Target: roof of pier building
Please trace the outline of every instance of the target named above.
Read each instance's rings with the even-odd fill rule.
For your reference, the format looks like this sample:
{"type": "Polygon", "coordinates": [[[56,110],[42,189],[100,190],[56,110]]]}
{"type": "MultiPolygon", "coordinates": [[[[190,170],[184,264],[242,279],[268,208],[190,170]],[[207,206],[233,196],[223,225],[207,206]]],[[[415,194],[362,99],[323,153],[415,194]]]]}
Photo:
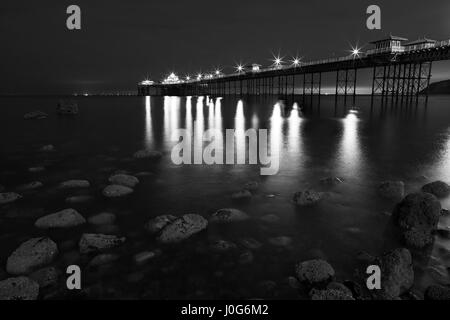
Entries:
{"type": "Polygon", "coordinates": [[[416,40],[409,42],[403,45],[407,46],[410,46],[424,44],[428,43],[432,44],[436,43],[436,40],[429,39],[424,37],[425,38],[420,38],[416,40]]]}
{"type": "Polygon", "coordinates": [[[406,38],[401,37],[397,36],[389,35],[389,36],[383,39],[377,40],[370,42],[371,44],[375,44],[383,42],[396,41],[408,41],[408,39],[406,38]]]}

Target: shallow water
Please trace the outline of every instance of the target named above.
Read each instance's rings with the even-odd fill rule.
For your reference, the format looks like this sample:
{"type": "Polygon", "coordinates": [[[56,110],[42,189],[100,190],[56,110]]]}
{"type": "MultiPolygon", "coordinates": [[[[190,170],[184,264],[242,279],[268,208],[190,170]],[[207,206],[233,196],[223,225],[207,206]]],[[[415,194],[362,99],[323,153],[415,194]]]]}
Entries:
{"type": "MultiPolygon", "coordinates": [[[[332,264],[339,280],[352,279],[358,252],[363,250],[376,255],[401,245],[389,231],[391,223],[384,211],[391,211],[395,203],[378,198],[376,191],[380,182],[386,180],[403,180],[407,193],[419,190],[426,182],[436,180],[450,181],[450,96],[431,96],[427,106],[422,101],[412,106],[385,104],[363,96],[345,106],[341,100],[335,105],[334,97],[324,96],[318,106],[317,96],[312,103],[297,97],[281,101],[274,97],[226,97],[222,99],[166,97],[77,97],[80,114],[74,117],[59,117],[54,113],[58,98],[0,98],[0,134],[2,138],[0,153],[0,184],[14,192],[19,185],[37,180],[44,184],[43,188],[23,194],[24,198],[11,205],[0,207],[0,266],[4,269],[8,255],[22,242],[31,237],[47,234],[60,245],[60,253],[55,265],[62,270],[71,262],[83,267],[83,286],[90,298],[299,298],[299,293],[288,286],[287,277],[294,275],[295,262],[315,258],[324,258],[332,264]],[[177,128],[186,128],[192,132],[202,132],[209,128],[228,129],[269,128],[272,143],[279,144],[281,152],[280,171],[274,176],[260,176],[259,165],[174,165],[169,154],[176,142],[171,136],[177,128]],[[240,208],[252,216],[249,221],[224,225],[210,225],[206,231],[180,244],[168,246],[159,245],[144,229],[145,222],[157,215],[195,213],[208,217],[219,208],[240,208]],[[87,225],[68,231],[41,232],[32,226],[37,218],[72,206],[86,217],[105,211],[118,215],[115,227],[108,229],[87,225]],[[76,243],[83,232],[113,233],[127,237],[126,244],[112,251],[120,255],[119,260],[99,268],[85,268],[91,257],[77,254],[76,243]],[[119,199],[105,199],[101,193],[111,174],[120,170],[139,175],[140,182],[132,195],[119,199]],[[291,201],[293,193],[306,188],[327,192],[327,198],[314,208],[296,208],[291,201]],[[241,189],[247,181],[259,181],[260,187],[249,202],[233,202],[230,194],[241,189]],[[253,261],[245,264],[239,262],[239,256],[248,250],[240,243],[244,238],[254,238],[263,245],[253,251],[253,261]],[[87,179],[92,183],[89,189],[60,191],[56,188],[59,183],[71,179],[87,179]],[[133,159],[133,153],[144,148],[161,151],[165,156],[159,161],[133,159]],[[160,253],[144,266],[137,266],[133,261],[133,255],[146,250],[156,250],[160,253]],[[238,247],[223,253],[212,250],[210,244],[217,239],[233,241],[238,247]],[[49,117],[43,120],[23,120],[23,114],[37,109],[47,112],[49,117]],[[325,187],[318,182],[329,176],[343,177],[344,183],[334,187],[325,187]],[[67,204],[64,199],[74,195],[90,195],[93,200],[80,204],[67,204]],[[293,242],[284,246],[275,246],[269,239],[280,236],[290,237],[293,242]],[[54,144],[56,151],[39,153],[40,146],[54,144]],[[278,215],[279,221],[267,222],[260,218],[268,214],[278,215]],[[42,172],[30,173],[27,168],[45,166],[42,172]]],[[[415,287],[421,292],[429,283],[449,283],[448,276],[450,240],[436,236],[433,249],[413,252],[415,264],[415,287]]],[[[450,217],[443,217],[440,222],[440,228],[450,228],[450,217]]],[[[443,207],[450,208],[450,198],[441,201],[443,207]]]]}

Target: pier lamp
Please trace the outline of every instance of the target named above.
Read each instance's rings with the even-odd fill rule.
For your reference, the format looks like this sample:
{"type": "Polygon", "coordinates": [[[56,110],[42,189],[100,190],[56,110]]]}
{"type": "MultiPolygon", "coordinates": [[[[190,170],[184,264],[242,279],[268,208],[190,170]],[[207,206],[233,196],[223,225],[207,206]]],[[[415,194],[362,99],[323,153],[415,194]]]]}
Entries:
{"type": "Polygon", "coordinates": [[[354,58],[356,58],[360,56],[361,52],[360,47],[359,49],[356,45],[356,47],[352,47],[351,53],[354,58]]]}
{"type": "Polygon", "coordinates": [[[185,77],[187,81],[188,81],[192,78],[188,75],[185,77]]]}
{"type": "Polygon", "coordinates": [[[238,73],[241,73],[242,72],[244,68],[243,65],[240,64],[236,66],[236,71],[237,69],[238,73]]]}
{"type": "Polygon", "coordinates": [[[290,62],[292,62],[292,66],[296,67],[300,66],[300,59],[296,57],[297,58],[295,58],[290,62]]]}
{"type": "Polygon", "coordinates": [[[221,70],[220,69],[216,69],[215,71],[215,75],[218,76],[222,75],[221,74],[221,70]]]}
{"type": "Polygon", "coordinates": [[[274,59],[271,61],[273,61],[273,65],[278,68],[282,67],[283,59],[283,58],[278,55],[279,56],[274,56],[274,59]]]}
{"type": "Polygon", "coordinates": [[[202,75],[200,72],[197,76],[197,80],[201,80],[202,79],[202,75]]]}

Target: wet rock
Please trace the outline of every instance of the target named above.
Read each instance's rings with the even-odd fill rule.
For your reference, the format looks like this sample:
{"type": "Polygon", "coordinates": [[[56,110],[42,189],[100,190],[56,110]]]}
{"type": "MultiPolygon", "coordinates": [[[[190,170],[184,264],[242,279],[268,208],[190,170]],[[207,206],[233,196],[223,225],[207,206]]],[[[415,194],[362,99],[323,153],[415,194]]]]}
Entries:
{"type": "Polygon", "coordinates": [[[133,189],[130,188],[125,186],[119,185],[108,185],[108,186],[104,188],[103,193],[104,196],[110,198],[120,197],[128,195],[132,193],[133,193],[133,189]]]}
{"type": "Polygon", "coordinates": [[[22,185],[17,188],[17,190],[22,191],[29,191],[37,189],[43,187],[43,184],[41,182],[37,181],[35,181],[25,184],[22,185]]]}
{"type": "Polygon", "coordinates": [[[84,254],[94,252],[96,252],[116,247],[124,243],[126,239],[124,236],[120,238],[114,235],[94,234],[83,234],[79,242],[80,253],[84,254]]]}
{"type": "Polygon", "coordinates": [[[225,223],[243,221],[248,219],[249,217],[246,213],[240,210],[236,209],[229,208],[225,208],[219,210],[214,213],[213,214],[210,219],[210,222],[219,223],[225,223]]]}
{"type": "Polygon", "coordinates": [[[37,167],[32,167],[28,168],[28,171],[32,173],[38,173],[46,170],[45,169],[43,166],[39,166],[37,167]]]}
{"type": "Polygon", "coordinates": [[[146,263],[155,257],[156,257],[156,253],[152,251],[146,251],[138,253],[134,256],[134,260],[137,265],[142,265],[146,263]]]}
{"type": "Polygon", "coordinates": [[[79,111],[77,103],[73,101],[62,101],[62,100],[58,102],[56,111],[58,115],[75,115],[79,113],[79,111]]]}
{"type": "Polygon", "coordinates": [[[229,241],[223,240],[216,240],[218,241],[214,241],[211,245],[211,248],[216,251],[228,251],[228,250],[236,248],[236,245],[233,243],[229,241]]]}
{"type": "Polygon", "coordinates": [[[85,218],[75,210],[70,208],[51,214],[47,215],[38,219],[35,223],[36,227],[41,229],[60,228],[66,228],[75,227],[86,223],[85,218]]]}
{"type": "Polygon", "coordinates": [[[51,152],[55,150],[55,147],[53,145],[49,144],[50,145],[45,145],[40,148],[39,151],[44,152],[51,152]]]}
{"type": "Polygon", "coordinates": [[[22,277],[9,278],[0,282],[0,300],[36,300],[39,294],[39,284],[32,280],[26,277],[20,276],[22,277]]]}
{"type": "Polygon", "coordinates": [[[89,188],[90,186],[90,182],[86,180],[69,180],[64,182],[63,182],[58,186],[62,189],[77,188],[89,188]]]}
{"type": "Polygon", "coordinates": [[[251,198],[252,196],[251,192],[247,190],[243,190],[236,192],[232,194],[231,198],[234,200],[247,200],[251,198]]]}
{"type": "Polygon", "coordinates": [[[49,115],[44,112],[37,110],[36,111],[32,111],[25,114],[24,114],[23,118],[27,120],[33,120],[38,119],[36,120],[44,119],[48,117],[48,116],[49,115]]]}
{"type": "Polygon", "coordinates": [[[321,201],[322,197],[322,193],[314,191],[315,190],[306,190],[304,191],[300,191],[295,193],[293,199],[294,203],[299,206],[311,206],[315,205],[321,201]]]}
{"type": "Polygon", "coordinates": [[[342,179],[338,177],[326,177],[328,178],[321,179],[320,182],[322,185],[329,186],[335,186],[340,184],[343,183],[343,179],[342,179]]]}
{"type": "Polygon", "coordinates": [[[134,188],[139,182],[138,178],[135,177],[127,174],[114,174],[116,175],[113,175],[109,178],[109,182],[116,185],[120,185],[125,186],[130,188],[134,188]]]}
{"type": "Polygon", "coordinates": [[[296,277],[290,276],[287,278],[287,282],[289,286],[290,287],[294,289],[299,289],[301,285],[300,284],[300,283],[296,277]]]}
{"type": "Polygon", "coordinates": [[[244,186],[244,190],[249,190],[247,191],[255,192],[259,187],[259,186],[258,182],[254,181],[251,181],[247,182],[244,186]]]}
{"type": "Polygon", "coordinates": [[[430,193],[434,195],[439,198],[443,198],[449,195],[450,193],[450,186],[446,183],[442,181],[437,181],[430,183],[423,186],[422,189],[423,192],[430,193]]]}
{"type": "Polygon", "coordinates": [[[398,200],[403,198],[404,197],[404,193],[405,187],[403,182],[401,181],[384,181],[386,182],[382,182],[378,188],[378,193],[381,197],[392,200],[398,200]]]}
{"type": "Polygon", "coordinates": [[[439,285],[431,285],[426,289],[424,297],[425,300],[443,300],[447,301],[450,300],[450,287],[447,286],[447,287],[439,285]]]}
{"type": "Polygon", "coordinates": [[[262,216],[260,219],[265,222],[270,223],[275,223],[279,221],[280,219],[277,215],[273,214],[269,214],[262,216]]]}
{"type": "Polygon", "coordinates": [[[105,225],[114,224],[116,217],[114,214],[106,212],[103,212],[96,215],[92,216],[88,218],[88,222],[93,225],[105,225]]]}
{"type": "Polygon", "coordinates": [[[103,265],[109,264],[119,259],[119,255],[115,254],[110,254],[106,253],[104,254],[100,254],[95,256],[89,263],[89,267],[97,267],[103,265]]]}
{"type": "Polygon", "coordinates": [[[347,296],[352,297],[353,299],[353,294],[351,290],[347,286],[342,283],[336,282],[332,281],[334,282],[330,282],[327,286],[327,289],[333,290],[340,291],[347,296]]]}
{"type": "Polygon", "coordinates": [[[146,223],[145,228],[150,234],[156,234],[160,232],[164,227],[173,222],[178,218],[172,215],[162,215],[151,219],[146,223]]]}
{"type": "Polygon", "coordinates": [[[259,249],[262,245],[260,242],[252,238],[246,238],[241,240],[241,243],[245,248],[253,250],[259,249]]]}
{"type": "Polygon", "coordinates": [[[352,296],[347,294],[340,290],[333,289],[329,289],[323,290],[312,289],[310,293],[311,299],[314,300],[355,300],[352,296]]]}
{"type": "Polygon", "coordinates": [[[41,269],[34,272],[29,276],[30,278],[38,283],[40,288],[44,288],[55,285],[58,281],[59,274],[58,270],[54,267],[47,267],[42,269],[41,269]]]}
{"type": "Polygon", "coordinates": [[[146,158],[151,159],[155,159],[153,160],[159,159],[162,157],[162,153],[158,151],[148,150],[144,150],[141,150],[134,153],[133,157],[137,159],[144,159],[146,158]]]}
{"type": "Polygon", "coordinates": [[[239,259],[239,263],[242,264],[248,264],[253,262],[254,258],[254,256],[252,252],[251,251],[247,251],[240,254],[239,259]]]}
{"type": "Polygon", "coordinates": [[[67,197],[64,201],[68,204],[77,204],[89,202],[94,200],[94,197],[87,195],[81,195],[79,196],[75,196],[67,197]]]}
{"type": "Polygon", "coordinates": [[[159,241],[163,243],[176,243],[186,239],[199,232],[207,228],[208,222],[205,218],[197,214],[186,214],[170,223],[162,229],[160,234],[157,239],[159,241]]]}
{"type": "Polygon", "coordinates": [[[277,236],[279,237],[275,237],[269,238],[269,243],[276,246],[285,247],[289,246],[292,242],[292,238],[291,237],[283,236],[277,236]]]}
{"type": "Polygon", "coordinates": [[[21,244],[8,258],[6,268],[8,273],[15,275],[27,274],[52,262],[58,253],[57,244],[48,238],[43,237],[39,238],[33,238],[21,244]]]}
{"type": "Polygon", "coordinates": [[[405,293],[411,288],[414,282],[414,274],[411,254],[409,250],[404,248],[398,248],[384,255],[378,259],[381,270],[381,288],[380,292],[381,296],[391,299],[396,298],[405,293]]]}
{"type": "Polygon", "coordinates": [[[318,259],[310,260],[299,263],[296,266],[296,275],[300,282],[305,282],[312,286],[324,284],[331,282],[335,275],[335,272],[333,268],[329,263],[324,260],[318,259]]]}
{"type": "Polygon", "coordinates": [[[429,243],[432,232],[436,229],[440,217],[441,207],[440,203],[433,194],[425,193],[415,193],[407,195],[394,209],[392,216],[394,222],[400,229],[401,234],[407,244],[417,247],[422,244],[424,245],[429,243]]]}
{"type": "Polygon", "coordinates": [[[0,193],[0,205],[11,203],[22,198],[22,196],[16,193],[12,192],[9,192],[5,193],[0,193]]]}
{"type": "Polygon", "coordinates": [[[447,209],[443,208],[442,210],[441,208],[441,216],[445,216],[449,215],[450,211],[447,209]]]}

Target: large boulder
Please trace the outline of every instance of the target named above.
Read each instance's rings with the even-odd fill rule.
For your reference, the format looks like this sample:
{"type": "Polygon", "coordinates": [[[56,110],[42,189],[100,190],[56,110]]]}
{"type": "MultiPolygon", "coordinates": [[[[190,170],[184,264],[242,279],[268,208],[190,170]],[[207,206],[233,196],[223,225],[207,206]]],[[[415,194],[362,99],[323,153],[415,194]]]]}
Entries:
{"type": "Polygon", "coordinates": [[[133,189],[130,188],[122,185],[117,185],[113,184],[115,185],[109,185],[103,189],[103,195],[108,198],[113,198],[125,196],[130,194],[133,193],[133,189]]]}
{"type": "Polygon", "coordinates": [[[214,213],[212,215],[210,219],[210,222],[219,223],[224,223],[242,221],[249,219],[249,218],[248,214],[240,210],[231,208],[224,208],[218,210],[214,213]]]}
{"type": "Polygon", "coordinates": [[[160,234],[157,239],[163,243],[176,243],[186,239],[199,232],[207,228],[208,222],[205,218],[197,214],[186,214],[181,217],[170,223],[162,229],[160,234]]]}
{"type": "Polygon", "coordinates": [[[442,181],[436,181],[431,183],[430,183],[423,186],[422,189],[423,192],[430,193],[434,195],[439,198],[447,197],[450,193],[450,186],[446,183],[442,181]]]}
{"type": "Polygon", "coordinates": [[[315,190],[303,190],[305,191],[300,191],[295,193],[293,197],[293,200],[296,205],[301,206],[310,206],[315,205],[321,201],[322,197],[322,193],[314,191],[315,190]]]}
{"type": "Polygon", "coordinates": [[[6,193],[0,193],[0,205],[5,204],[11,203],[16,201],[17,200],[22,198],[22,196],[16,193],[12,192],[8,192],[6,193]]]}
{"type": "Polygon", "coordinates": [[[46,113],[39,110],[34,110],[36,111],[27,112],[29,113],[24,114],[23,118],[27,120],[33,120],[37,119],[38,120],[47,118],[48,115],[46,113]]]}
{"type": "Polygon", "coordinates": [[[113,248],[118,246],[124,243],[127,238],[123,237],[120,238],[114,235],[94,234],[83,234],[79,242],[80,253],[84,254],[86,253],[97,252],[113,248]]]}
{"type": "Polygon", "coordinates": [[[89,188],[90,186],[90,182],[86,180],[85,180],[73,179],[75,180],[70,180],[63,182],[58,186],[63,189],[76,188],[89,188]]]}
{"type": "Polygon", "coordinates": [[[407,195],[394,209],[392,216],[394,223],[399,227],[404,240],[407,244],[416,247],[422,247],[420,244],[424,245],[430,242],[430,238],[433,232],[436,228],[440,218],[441,206],[440,202],[432,194],[426,193],[415,193],[407,195]]]}
{"type": "Polygon", "coordinates": [[[22,277],[9,278],[0,282],[0,300],[36,300],[39,294],[39,284],[36,282],[26,277],[20,276],[22,277]]]}
{"type": "Polygon", "coordinates": [[[398,200],[403,198],[404,197],[404,193],[405,187],[403,182],[401,181],[384,181],[386,182],[382,182],[378,188],[378,193],[381,197],[392,200],[398,200]]]}
{"type": "Polygon", "coordinates": [[[51,263],[58,253],[57,244],[48,238],[43,237],[39,238],[33,238],[23,243],[11,254],[7,260],[7,264],[6,268],[8,273],[15,275],[28,274],[36,269],[42,267],[51,263]]]}
{"type": "Polygon", "coordinates": [[[36,227],[41,229],[60,228],[66,228],[75,227],[86,223],[85,218],[79,213],[75,209],[70,208],[51,214],[47,215],[38,219],[35,223],[36,227]]]}
{"type": "Polygon", "coordinates": [[[137,159],[159,159],[162,157],[162,153],[158,151],[143,149],[145,150],[140,150],[134,153],[133,157],[137,159]]]}
{"type": "Polygon", "coordinates": [[[78,114],[79,111],[77,103],[73,101],[62,101],[62,100],[58,102],[57,107],[57,114],[62,115],[74,115],[78,114]]]}
{"type": "Polygon", "coordinates": [[[151,234],[156,234],[158,233],[165,227],[169,224],[173,222],[177,219],[177,217],[172,215],[163,215],[150,219],[145,225],[145,229],[151,234]]]}
{"type": "Polygon", "coordinates": [[[59,272],[55,267],[47,267],[36,271],[29,275],[30,278],[38,283],[40,288],[44,288],[55,285],[58,282],[59,272]]]}
{"type": "Polygon", "coordinates": [[[130,188],[134,188],[139,182],[138,178],[135,177],[130,175],[124,174],[114,174],[116,175],[113,175],[109,178],[109,182],[112,184],[125,186],[130,188]]]}
{"type": "Polygon", "coordinates": [[[299,263],[296,266],[296,275],[300,282],[304,282],[308,284],[313,286],[318,285],[323,285],[333,280],[335,273],[334,269],[329,263],[324,260],[320,259],[316,259],[314,260],[310,260],[299,263]]]}

